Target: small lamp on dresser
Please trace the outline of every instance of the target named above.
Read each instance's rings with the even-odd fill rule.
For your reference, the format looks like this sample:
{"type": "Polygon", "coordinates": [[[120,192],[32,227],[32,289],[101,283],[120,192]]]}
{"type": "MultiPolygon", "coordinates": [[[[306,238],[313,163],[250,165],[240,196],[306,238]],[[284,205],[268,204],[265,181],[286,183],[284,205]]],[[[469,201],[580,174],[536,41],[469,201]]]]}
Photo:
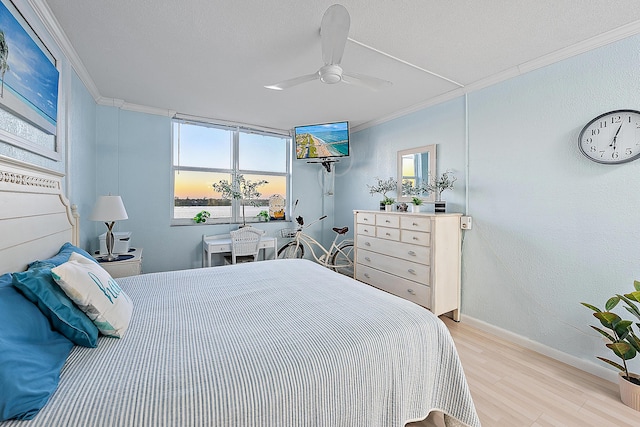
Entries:
{"type": "Polygon", "coordinates": [[[108,195],[99,197],[89,218],[91,220],[104,222],[108,229],[105,241],[108,254],[103,259],[107,261],[114,261],[117,257],[113,255],[114,242],[113,227],[116,221],[129,219],[121,197],[119,196],[108,195]]]}

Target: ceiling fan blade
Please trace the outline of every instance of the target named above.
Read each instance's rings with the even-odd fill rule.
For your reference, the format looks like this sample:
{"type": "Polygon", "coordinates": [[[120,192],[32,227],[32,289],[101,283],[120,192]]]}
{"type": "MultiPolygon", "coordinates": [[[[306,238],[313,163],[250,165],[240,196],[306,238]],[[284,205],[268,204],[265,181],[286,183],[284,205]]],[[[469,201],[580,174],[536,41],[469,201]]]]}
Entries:
{"type": "Polygon", "coordinates": [[[345,83],[362,86],[376,91],[392,85],[392,82],[382,79],[361,74],[357,73],[343,71],[342,75],[342,79],[345,83]]]}
{"type": "Polygon", "coordinates": [[[287,80],[271,85],[265,85],[264,87],[269,89],[276,90],[283,90],[288,88],[294,86],[314,80],[319,79],[319,73],[317,72],[315,73],[301,76],[287,80]]]}
{"type": "Polygon", "coordinates": [[[349,31],[350,23],[350,17],[348,12],[345,7],[339,4],[334,4],[327,9],[322,18],[320,31],[321,31],[322,52],[323,60],[325,65],[340,64],[343,54],[349,31]]]}

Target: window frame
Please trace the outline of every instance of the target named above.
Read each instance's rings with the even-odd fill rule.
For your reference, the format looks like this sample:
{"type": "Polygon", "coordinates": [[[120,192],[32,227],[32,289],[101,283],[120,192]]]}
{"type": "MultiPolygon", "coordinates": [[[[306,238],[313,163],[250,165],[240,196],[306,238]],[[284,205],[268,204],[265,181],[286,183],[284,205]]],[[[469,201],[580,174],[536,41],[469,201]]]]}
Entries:
{"type": "MultiPolygon", "coordinates": [[[[290,132],[278,132],[274,130],[269,131],[236,124],[232,125],[203,121],[197,121],[174,117],[171,121],[171,153],[170,214],[171,226],[203,225],[218,224],[243,224],[241,200],[231,199],[231,217],[217,218],[211,217],[204,223],[195,223],[192,218],[175,218],[175,175],[177,171],[207,172],[229,174],[233,177],[235,174],[285,177],[286,183],[285,198],[286,202],[285,215],[285,220],[280,222],[290,221],[290,215],[292,206],[291,199],[291,192],[292,180],[291,176],[292,160],[292,138],[290,132]],[[173,126],[177,123],[214,128],[232,132],[231,153],[231,168],[211,168],[192,166],[181,166],[176,163],[176,133],[173,126]],[[285,172],[279,172],[243,169],[239,169],[240,139],[240,133],[251,133],[285,139],[285,149],[286,155],[285,172]]],[[[260,218],[246,217],[244,222],[249,223],[260,222],[260,218]]]]}

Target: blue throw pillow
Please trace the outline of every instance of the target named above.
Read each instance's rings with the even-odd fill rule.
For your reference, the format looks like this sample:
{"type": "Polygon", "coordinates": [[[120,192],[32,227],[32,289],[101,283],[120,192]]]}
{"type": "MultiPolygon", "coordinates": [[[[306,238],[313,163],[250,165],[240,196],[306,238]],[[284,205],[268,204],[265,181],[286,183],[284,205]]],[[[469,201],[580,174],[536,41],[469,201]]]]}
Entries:
{"type": "Polygon", "coordinates": [[[73,346],[71,342],[60,334],[52,330],[48,320],[33,303],[29,301],[11,285],[12,279],[10,274],[0,275],[0,350],[0,421],[11,419],[27,420],[32,419],[47,402],[58,386],[60,372],[73,346]]]}
{"type": "Polygon", "coordinates": [[[61,333],[75,344],[86,347],[96,347],[98,339],[98,329],[88,316],[73,303],[53,279],[50,266],[32,267],[27,272],[13,273],[13,286],[19,290],[32,302],[37,305],[40,310],[49,320],[54,329],[61,333]]]}
{"type": "Polygon", "coordinates": [[[88,253],[82,249],[68,242],[63,244],[59,251],[56,255],[51,258],[44,260],[35,261],[29,264],[29,268],[46,265],[53,266],[53,267],[58,266],[68,261],[71,253],[75,252],[80,254],[97,263],[93,257],[88,253]]]}

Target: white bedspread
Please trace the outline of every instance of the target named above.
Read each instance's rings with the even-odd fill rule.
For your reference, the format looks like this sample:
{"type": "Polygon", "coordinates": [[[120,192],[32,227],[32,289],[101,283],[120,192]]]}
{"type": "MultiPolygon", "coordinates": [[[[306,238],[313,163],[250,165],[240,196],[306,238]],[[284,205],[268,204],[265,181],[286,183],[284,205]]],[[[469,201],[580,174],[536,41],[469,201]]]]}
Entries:
{"type": "Polygon", "coordinates": [[[432,409],[445,412],[448,423],[480,426],[454,345],[444,324],[424,308],[345,277],[305,260],[279,260],[239,265],[143,275],[117,280],[134,302],[134,315],[127,334],[122,340],[102,337],[97,349],[75,347],[63,370],[60,386],[45,408],[31,422],[4,422],[0,426],[207,426],[252,427],[256,426],[399,427],[410,421],[424,419],[432,409]]]}

